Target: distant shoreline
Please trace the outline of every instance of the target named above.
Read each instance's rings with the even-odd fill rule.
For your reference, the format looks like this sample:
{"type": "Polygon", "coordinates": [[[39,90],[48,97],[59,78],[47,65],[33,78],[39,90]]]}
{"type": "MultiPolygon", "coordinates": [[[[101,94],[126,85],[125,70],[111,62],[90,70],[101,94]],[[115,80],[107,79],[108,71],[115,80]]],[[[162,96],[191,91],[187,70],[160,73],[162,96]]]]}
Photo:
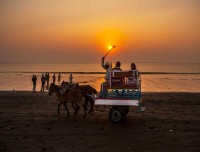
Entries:
{"type": "MultiPolygon", "coordinates": [[[[152,95],[159,94],[176,94],[174,95],[179,94],[199,94],[200,96],[200,92],[142,92],[143,95],[147,95],[152,94],[152,95]]],[[[38,92],[33,92],[30,90],[13,90],[15,91],[9,90],[0,90],[0,93],[13,93],[11,92],[16,93],[31,93],[36,94],[40,93],[43,94],[47,94],[48,93],[47,89],[45,92],[36,91],[38,92]]]]}
{"type": "MultiPolygon", "coordinates": [[[[47,71],[43,72],[36,72],[32,71],[28,72],[16,72],[18,71],[14,72],[16,71],[12,72],[8,72],[5,71],[1,72],[0,73],[15,73],[19,74],[28,73],[49,73],[53,74],[51,73],[59,74],[57,73],[66,74],[95,74],[93,75],[98,74],[105,74],[105,72],[72,72],[74,71],[70,72],[45,72],[47,71]]],[[[200,72],[139,72],[142,74],[146,74],[144,75],[149,74],[147,75],[160,74],[158,75],[163,74],[198,74],[196,75],[200,74],[200,72]]]]}

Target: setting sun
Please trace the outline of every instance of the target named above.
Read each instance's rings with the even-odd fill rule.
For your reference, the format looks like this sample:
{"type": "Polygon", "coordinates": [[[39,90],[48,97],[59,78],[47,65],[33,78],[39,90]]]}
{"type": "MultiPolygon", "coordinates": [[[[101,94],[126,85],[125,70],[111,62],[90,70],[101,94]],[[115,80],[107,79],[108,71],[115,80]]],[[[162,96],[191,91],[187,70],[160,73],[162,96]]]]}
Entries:
{"type": "Polygon", "coordinates": [[[108,44],[110,45],[108,45],[108,50],[109,50],[113,49],[113,45],[108,44]]]}

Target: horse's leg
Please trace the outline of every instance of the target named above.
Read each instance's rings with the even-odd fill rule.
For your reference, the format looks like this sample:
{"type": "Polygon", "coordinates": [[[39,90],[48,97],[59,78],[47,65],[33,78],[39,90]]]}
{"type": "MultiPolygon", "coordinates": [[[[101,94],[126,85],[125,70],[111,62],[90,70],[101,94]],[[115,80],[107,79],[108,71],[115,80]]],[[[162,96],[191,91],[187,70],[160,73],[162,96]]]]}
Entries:
{"type": "Polygon", "coordinates": [[[84,108],[86,108],[88,103],[88,98],[86,94],[85,99],[85,103],[84,108]]]}
{"type": "Polygon", "coordinates": [[[94,106],[94,101],[91,97],[87,96],[85,96],[85,108],[87,108],[87,105],[89,101],[91,106],[91,107],[88,113],[94,112],[93,108],[94,106]]]}
{"type": "Polygon", "coordinates": [[[84,111],[84,117],[82,118],[86,118],[86,113],[87,109],[85,105],[83,105],[84,111]]]}
{"type": "Polygon", "coordinates": [[[73,102],[72,101],[72,106],[75,111],[76,111],[76,107],[75,107],[73,102]]]}
{"type": "Polygon", "coordinates": [[[60,113],[60,107],[61,103],[58,103],[58,116],[60,113]]]}
{"type": "Polygon", "coordinates": [[[68,118],[70,115],[69,111],[66,104],[67,103],[64,103],[65,108],[68,114],[68,118]]]}
{"type": "MultiPolygon", "coordinates": [[[[87,94],[85,97],[85,104],[81,104],[84,110],[84,117],[82,118],[86,118],[86,114],[88,101],[87,94]]],[[[82,101],[82,97],[79,101],[79,103],[84,103],[82,101]]]]}
{"type": "Polygon", "coordinates": [[[89,103],[90,101],[91,107],[88,113],[93,112],[94,112],[94,108],[93,110],[94,106],[94,99],[90,97],[88,99],[89,103]]]}
{"type": "Polygon", "coordinates": [[[75,111],[74,116],[77,114],[80,108],[81,107],[77,104],[79,103],[75,103],[76,108],[75,111]]]}

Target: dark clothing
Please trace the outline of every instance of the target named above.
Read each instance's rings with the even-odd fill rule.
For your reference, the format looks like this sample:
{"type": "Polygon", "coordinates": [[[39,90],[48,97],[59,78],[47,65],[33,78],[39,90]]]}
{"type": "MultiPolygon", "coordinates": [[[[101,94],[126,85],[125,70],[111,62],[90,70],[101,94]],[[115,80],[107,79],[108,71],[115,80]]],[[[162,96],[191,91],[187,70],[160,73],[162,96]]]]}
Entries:
{"type": "Polygon", "coordinates": [[[44,92],[44,88],[46,80],[46,79],[43,75],[41,78],[42,85],[41,86],[41,92],[44,92]]]}
{"type": "Polygon", "coordinates": [[[35,92],[36,91],[36,87],[37,77],[35,76],[32,77],[33,87],[33,91],[35,92]]]}
{"type": "Polygon", "coordinates": [[[49,75],[47,75],[49,74],[45,75],[45,78],[48,83],[49,79],[49,75]]]}
{"type": "Polygon", "coordinates": [[[44,85],[46,80],[46,78],[44,76],[42,77],[41,78],[42,85],[44,85]]]}

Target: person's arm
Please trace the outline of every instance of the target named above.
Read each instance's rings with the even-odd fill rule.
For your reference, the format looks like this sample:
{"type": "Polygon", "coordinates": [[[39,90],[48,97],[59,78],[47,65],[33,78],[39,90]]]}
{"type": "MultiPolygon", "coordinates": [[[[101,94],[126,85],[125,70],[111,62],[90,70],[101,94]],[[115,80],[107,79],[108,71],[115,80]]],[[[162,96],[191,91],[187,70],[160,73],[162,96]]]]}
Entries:
{"type": "Polygon", "coordinates": [[[102,60],[102,67],[105,69],[104,61],[105,57],[103,57],[102,60]]]}

